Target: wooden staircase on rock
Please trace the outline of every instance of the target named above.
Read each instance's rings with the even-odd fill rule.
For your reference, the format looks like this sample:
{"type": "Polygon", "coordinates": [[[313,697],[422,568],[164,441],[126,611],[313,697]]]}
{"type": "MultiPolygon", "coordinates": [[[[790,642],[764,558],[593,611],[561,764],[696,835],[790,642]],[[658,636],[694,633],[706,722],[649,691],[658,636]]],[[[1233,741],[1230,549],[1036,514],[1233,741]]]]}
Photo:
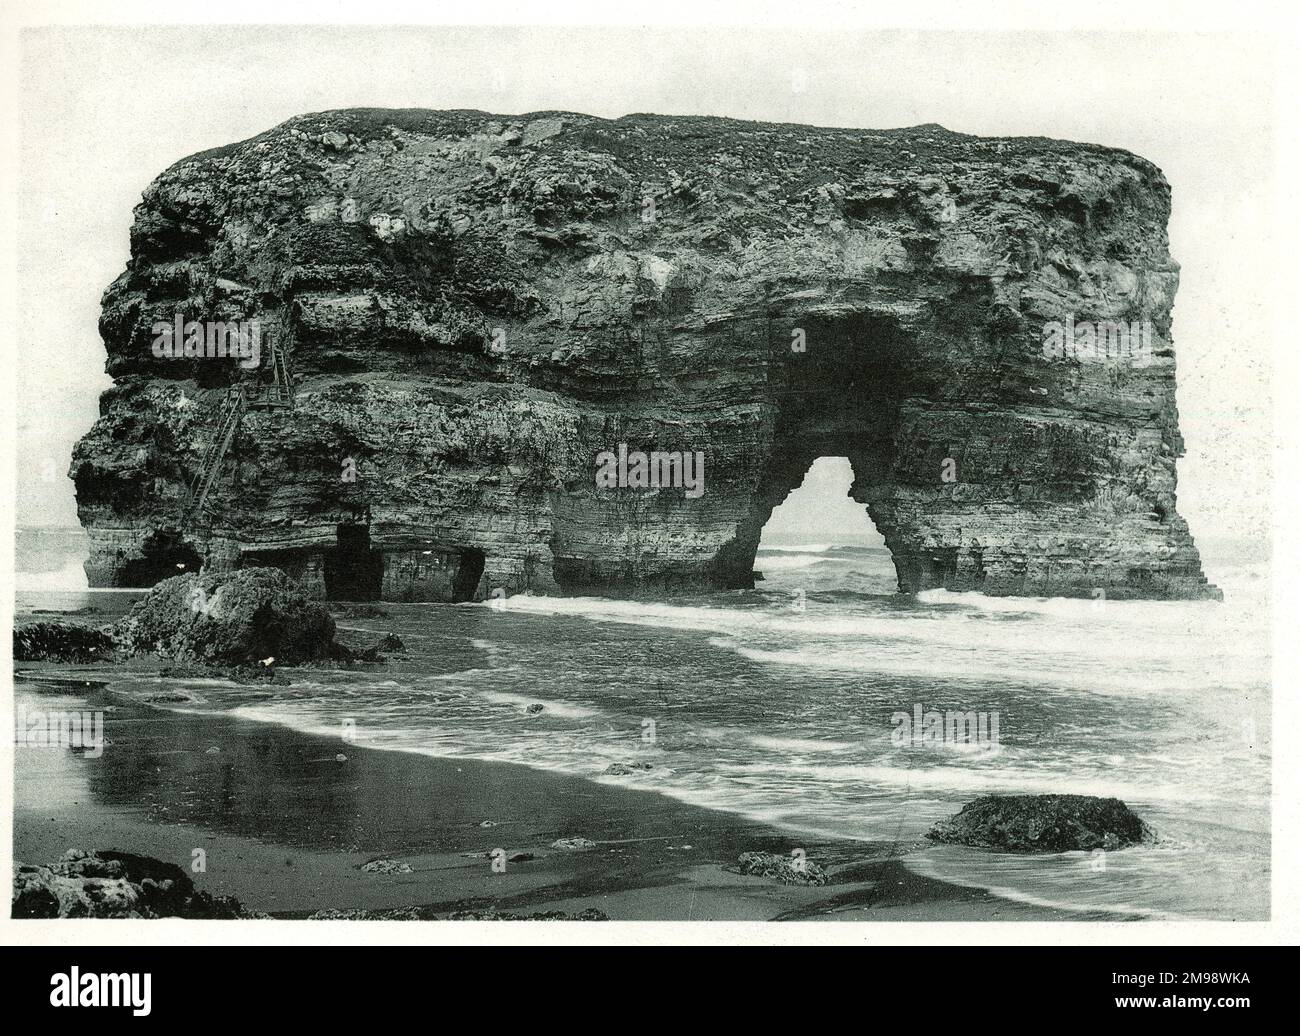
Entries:
{"type": "Polygon", "coordinates": [[[295,399],[293,380],[287,351],[272,340],[270,362],[273,377],[272,384],[254,386],[251,392],[244,385],[235,385],[228,390],[213,438],[202,458],[199,467],[188,483],[185,523],[190,524],[202,516],[210,492],[219,477],[226,456],[239,430],[245,413],[250,409],[273,410],[293,410],[295,399]]]}

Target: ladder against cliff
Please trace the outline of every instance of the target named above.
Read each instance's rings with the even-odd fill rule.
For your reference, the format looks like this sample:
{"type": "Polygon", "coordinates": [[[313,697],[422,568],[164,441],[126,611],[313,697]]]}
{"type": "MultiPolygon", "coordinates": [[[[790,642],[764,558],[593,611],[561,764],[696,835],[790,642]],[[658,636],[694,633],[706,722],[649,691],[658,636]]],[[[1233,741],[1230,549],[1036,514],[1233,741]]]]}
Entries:
{"type": "Polygon", "coordinates": [[[198,470],[192,478],[188,487],[189,518],[197,517],[203,510],[208,495],[219,473],[226,454],[240,425],[248,402],[241,387],[236,386],[229,390],[222,411],[216,434],[204,454],[198,470]]]}
{"type": "Polygon", "coordinates": [[[250,400],[242,386],[233,386],[228,392],[220,417],[217,431],[188,487],[188,519],[194,519],[201,515],[210,491],[219,476],[224,459],[240,426],[244,413],[250,409],[293,409],[295,398],[291,371],[286,350],[272,339],[271,348],[272,385],[257,389],[250,400]]]}
{"type": "Polygon", "coordinates": [[[270,365],[272,373],[272,381],[270,385],[260,384],[248,402],[249,409],[293,409],[295,400],[292,372],[289,361],[288,352],[273,339],[271,343],[270,356],[270,365]]]}
{"type": "Polygon", "coordinates": [[[273,373],[273,383],[269,392],[270,406],[293,409],[294,401],[293,380],[289,364],[288,351],[272,338],[271,347],[271,362],[273,373]]]}

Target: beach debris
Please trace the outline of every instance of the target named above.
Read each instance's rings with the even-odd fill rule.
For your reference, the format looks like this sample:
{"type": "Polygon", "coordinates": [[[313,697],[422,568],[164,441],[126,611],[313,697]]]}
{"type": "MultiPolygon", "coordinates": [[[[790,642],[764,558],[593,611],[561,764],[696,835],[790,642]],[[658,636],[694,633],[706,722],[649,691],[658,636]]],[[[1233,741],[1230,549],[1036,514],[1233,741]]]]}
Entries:
{"type": "Polygon", "coordinates": [[[341,763],[348,761],[348,755],[341,753],[337,753],[334,758],[335,761],[341,763]]]}
{"type": "Polygon", "coordinates": [[[493,906],[483,910],[465,910],[453,911],[447,915],[446,920],[461,921],[609,921],[608,915],[595,908],[587,908],[576,914],[570,914],[560,911],[539,912],[528,915],[498,912],[493,906]]]}
{"type": "Polygon", "coordinates": [[[367,862],[361,865],[359,869],[367,873],[390,874],[402,874],[411,873],[412,869],[409,864],[389,858],[382,858],[367,862]]]}
{"type": "Polygon", "coordinates": [[[265,667],[269,667],[274,664],[275,660],[274,656],[271,656],[260,660],[260,664],[265,667]]]}
{"type": "Polygon", "coordinates": [[[1038,853],[1103,850],[1110,851],[1156,839],[1153,831],[1119,799],[1083,795],[991,795],[978,798],[967,804],[955,815],[936,824],[926,836],[932,841],[1019,853],[1038,853]]]}
{"type": "Polygon", "coordinates": [[[648,771],[654,769],[653,764],[643,762],[630,764],[620,763],[614,763],[608,766],[602,773],[604,775],[613,775],[622,776],[629,775],[639,772],[648,771]]]}
{"type": "Polygon", "coordinates": [[[738,858],[739,870],[741,874],[772,879],[782,884],[824,886],[828,879],[822,868],[797,850],[789,855],[764,852],[744,852],[738,858]]]}
{"type": "Polygon", "coordinates": [[[563,851],[583,851],[595,848],[597,843],[582,837],[571,837],[558,839],[550,844],[550,848],[563,851]]]}
{"type": "Polygon", "coordinates": [[[436,919],[431,915],[427,915],[417,908],[395,908],[391,909],[370,910],[366,909],[344,910],[324,909],[308,916],[307,920],[380,920],[411,921],[436,919]]]}
{"type": "Polygon", "coordinates": [[[478,826],[481,828],[491,828],[497,826],[497,822],[490,820],[483,820],[478,826]]]}
{"type": "Polygon", "coordinates": [[[205,754],[219,754],[221,750],[216,746],[212,746],[207,748],[205,754]]]}
{"type": "Polygon", "coordinates": [[[41,621],[13,629],[13,656],[15,661],[48,661],[82,663],[104,660],[111,656],[115,645],[112,637],[103,631],[79,624],[59,621],[41,621]]]}
{"type": "Polygon", "coordinates": [[[231,919],[266,916],[246,909],[232,897],[216,897],[195,888],[188,874],[179,866],[152,858],[113,850],[69,850],[54,863],[33,866],[15,861],[12,914],[13,918],[143,918],[180,917],[194,919],[231,919]]]}
{"type": "Polygon", "coordinates": [[[542,713],[544,710],[544,705],[537,703],[531,703],[526,707],[525,712],[530,715],[536,715],[542,713]]]}

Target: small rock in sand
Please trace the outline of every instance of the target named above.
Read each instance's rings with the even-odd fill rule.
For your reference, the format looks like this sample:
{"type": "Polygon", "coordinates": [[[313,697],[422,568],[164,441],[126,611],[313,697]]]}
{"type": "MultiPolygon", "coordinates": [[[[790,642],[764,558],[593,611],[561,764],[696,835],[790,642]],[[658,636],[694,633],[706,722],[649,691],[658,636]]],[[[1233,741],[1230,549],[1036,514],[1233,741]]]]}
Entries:
{"type": "Polygon", "coordinates": [[[412,868],[406,863],[386,858],[367,862],[359,868],[364,872],[386,874],[403,874],[412,872],[412,868]]]}
{"type": "Polygon", "coordinates": [[[581,851],[591,849],[595,847],[596,843],[582,837],[574,837],[570,838],[562,838],[551,843],[551,848],[564,851],[581,851]]]}

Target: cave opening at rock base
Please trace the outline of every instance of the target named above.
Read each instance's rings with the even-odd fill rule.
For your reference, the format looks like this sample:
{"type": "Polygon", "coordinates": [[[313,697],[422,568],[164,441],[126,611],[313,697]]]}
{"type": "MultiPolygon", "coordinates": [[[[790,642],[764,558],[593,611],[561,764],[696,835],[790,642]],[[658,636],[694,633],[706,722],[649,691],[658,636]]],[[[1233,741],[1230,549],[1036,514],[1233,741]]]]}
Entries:
{"type": "Polygon", "coordinates": [[[324,575],[326,597],[331,600],[366,601],[377,600],[381,598],[384,567],[382,553],[371,549],[369,526],[356,524],[340,524],[337,529],[337,547],[325,558],[324,575]]]}

